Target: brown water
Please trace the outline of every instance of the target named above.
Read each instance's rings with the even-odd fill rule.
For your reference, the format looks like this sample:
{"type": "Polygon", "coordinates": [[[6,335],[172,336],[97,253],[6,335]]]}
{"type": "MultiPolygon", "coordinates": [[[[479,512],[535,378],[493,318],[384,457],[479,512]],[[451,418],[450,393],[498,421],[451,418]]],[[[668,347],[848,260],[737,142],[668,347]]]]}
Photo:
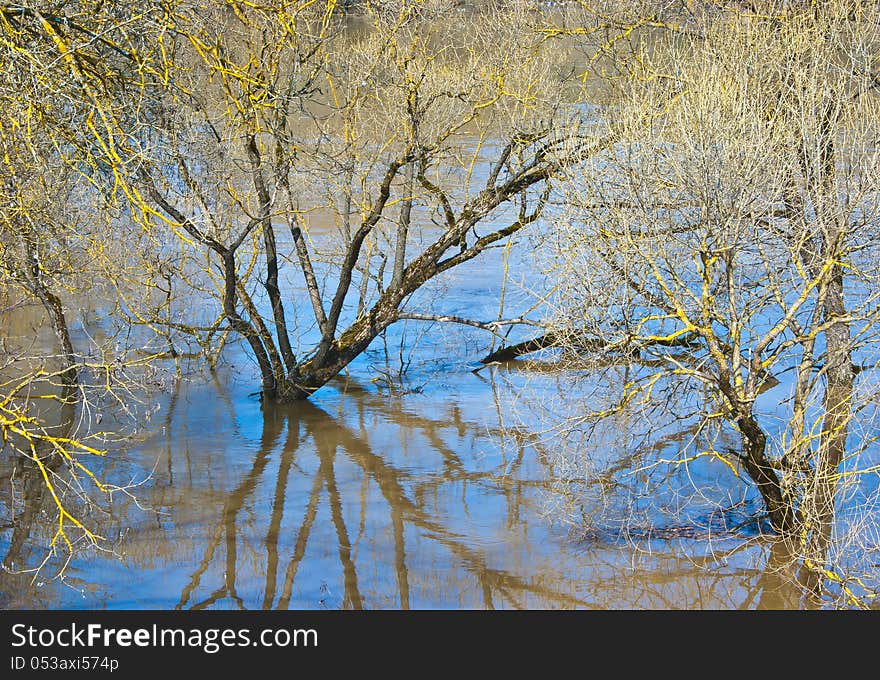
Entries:
{"type": "MultiPolygon", "coordinates": [[[[609,536],[582,542],[546,517],[551,469],[543,447],[531,445],[526,430],[513,437],[507,429],[511,390],[527,378],[502,367],[488,367],[476,375],[461,367],[446,369],[419,392],[398,395],[351,379],[334,384],[307,403],[265,408],[247,393],[253,384],[230,375],[215,382],[195,380],[163,398],[148,441],[112,457],[104,473],[109,479],[143,481],[132,492],[139,502],[121,496],[111,505],[111,516],[97,518],[105,534],[115,538],[116,554],[82,553],[68,566],[64,582],[31,583],[31,575],[3,573],[0,587],[5,607],[70,608],[724,608],[796,605],[767,563],[769,548],[758,543],[745,547],[741,537],[628,542],[609,536]]],[[[17,565],[42,555],[41,531],[35,530],[18,554],[17,565]]],[[[6,530],[0,548],[8,554],[12,532],[6,530]]]]}
{"type": "MultiPolygon", "coordinates": [[[[567,389],[563,373],[476,364],[487,348],[482,330],[431,327],[414,323],[393,327],[384,346],[381,340],[349,368],[351,373],[318,392],[310,401],[287,406],[265,406],[252,394],[258,382],[253,363],[233,346],[216,377],[195,373],[168,392],[151,395],[140,439],[112,448],[99,473],[107,480],[132,489],[84,517],[106,537],[113,552],[80,550],[58,580],[54,561],[36,575],[22,569],[40,564],[54,529],[49,500],[13,498],[10,460],[4,457],[0,477],[3,515],[0,519],[0,606],[7,608],[467,608],[740,608],[798,606],[798,598],[777,573],[771,547],[752,536],[728,535],[626,540],[610,531],[582,539],[557,521],[552,484],[554,441],[540,421],[528,418],[528,396],[567,389]],[[398,372],[400,355],[412,361],[402,383],[385,380],[398,372]]],[[[425,308],[433,301],[444,311],[466,310],[478,319],[498,314],[499,253],[474,264],[412,304],[425,308]]],[[[51,352],[52,340],[33,309],[16,311],[4,321],[5,336],[51,352]]],[[[73,323],[82,347],[88,318],[73,323]]],[[[511,309],[522,302],[510,286],[507,299],[511,309]]],[[[600,441],[589,455],[603,455],[600,441]]],[[[94,338],[100,325],[87,329],[94,338]]]]}

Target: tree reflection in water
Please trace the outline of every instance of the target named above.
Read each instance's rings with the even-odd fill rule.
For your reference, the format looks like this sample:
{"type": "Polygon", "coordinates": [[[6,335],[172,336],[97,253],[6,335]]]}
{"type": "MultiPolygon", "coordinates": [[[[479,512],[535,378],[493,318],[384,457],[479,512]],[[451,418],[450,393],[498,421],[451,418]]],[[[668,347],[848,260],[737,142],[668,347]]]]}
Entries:
{"type": "MultiPolygon", "coordinates": [[[[82,556],[71,565],[70,577],[98,585],[82,599],[67,589],[33,589],[10,606],[107,606],[196,609],[229,608],[714,608],[802,606],[796,591],[773,561],[769,544],[733,538],[629,542],[618,538],[585,543],[549,526],[544,516],[551,465],[530,433],[506,430],[498,412],[491,423],[492,380],[454,396],[391,395],[362,388],[349,380],[344,391],[317,404],[261,405],[216,385],[169,396],[159,437],[141,450],[143,466],[155,465],[152,481],[138,493],[142,506],[153,509],[149,520],[141,508],[120,501],[107,521],[131,526],[120,546],[123,560],[99,555],[82,556]],[[753,568],[771,555],[766,573],[753,568]]],[[[31,530],[39,511],[18,516],[3,545],[8,560],[43,530],[31,530]]],[[[22,582],[5,573],[1,590],[22,589],[22,582]]],[[[130,476],[127,466],[114,472],[130,476]]]]}
{"type": "Polygon", "coordinates": [[[498,600],[509,606],[524,606],[526,594],[560,607],[587,606],[586,602],[559,590],[491,566],[488,555],[463,535],[446,525],[430,503],[442,495],[444,485],[461,483],[500,492],[511,510],[518,511],[525,487],[536,483],[514,477],[517,461],[503,469],[469,470],[457,453],[444,442],[443,431],[451,426],[466,427],[462,421],[434,420],[396,410],[384,397],[361,392],[360,406],[382,416],[404,421],[407,429],[422,434],[443,460],[443,473],[419,478],[373,451],[367,426],[352,427],[311,403],[263,406],[263,434],[253,465],[223,506],[222,515],[198,567],[183,591],[177,607],[205,608],[226,597],[244,607],[236,589],[238,566],[237,546],[240,516],[245,513],[272,456],[281,451],[264,541],[266,555],[262,608],[289,608],[295,579],[312,536],[319,508],[326,504],[341,569],[343,590],[341,607],[359,609],[367,604],[360,588],[354,552],[365,534],[367,523],[387,521],[392,536],[393,552],[392,564],[398,599],[394,606],[406,609],[411,605],[406,543],[408,529],[444,548],[480,587],[483,607],[493,608],[498,600]],[[307,507],[296,529],[292,552],[279,580],[283,520],[290,477],[293,471],[310,479],[307,507]],[[362,477],[360,487],[359,498],[341,494],[338,473],[340,455],[355,466],[362,477]],[[223,584],[202,600],[193,599],[213,561],[225,558],[223,584]],[[353,542],[346,521],[346,505],[360,503],[360,523],[353,542]],[[318,466],[293,465],[297,457],[315,456],[318,466]],[[373,484],[381,496],[381,504],[368,499],[368,487],[373,484]]]}

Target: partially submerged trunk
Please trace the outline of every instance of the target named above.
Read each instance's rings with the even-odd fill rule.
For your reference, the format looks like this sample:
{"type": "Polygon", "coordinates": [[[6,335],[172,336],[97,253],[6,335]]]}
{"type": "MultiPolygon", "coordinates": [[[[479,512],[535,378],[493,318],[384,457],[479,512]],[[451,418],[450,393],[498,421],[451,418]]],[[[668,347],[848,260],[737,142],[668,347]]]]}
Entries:
{"type": "Polygon", "coordinates": [[[790,535],[797,529],[797,513],[789,497],[784,494],[780,480],[776,470],[766,456],[767,436],[752,416],[748,415],[737,418],[737,425],[742,435],[743,449],[740,459],[747,473],[754,483],[763,501],[772,529],[781,536],[790,535]]]}
{"type": "MultiPolygon", "coordinates": [[[[371,209],[349,236],[326,311],[303,232],[296,220],[289,218],[289,227],[321,339],[312,352],[297,357],[293,351],[279,287],[279,258],[270,208],[271,197],[263,172],[267,167],[253,135],[245,144],[260,209],[230,242],[220,242],[169,201],[146,174],[142,175],[146,195],[192,238],[210,249],[218,259],[223,273],[222,310],[230,328],[246,341],[260,369],[263,398],[284,403],[307,398],[326,384],[368,348],[369,344],[401,316],[400,310],[406,298],[437,276],[480,255],[484,250],[509,237],[538,219],[550,193],[545,184],[564,163],[549,156],[548,148],[541,145],[542,136],[526,139],[518,137],[509,143],[510,148],[534,143],[539,145],[531,160],[502,180],[498,172],[509,154],[503,154],[484,189],[465,202],[456,214],[444,193],[425,176],[426,159],[414,156],[412,150],[387,163],[371,209]],[[383,218],[395,182],[403,169],[404,198],[397,230],[398,241],[391,282],[369,309],[360,308],[356,319],[343,330],[341,318],[366,241],[383,218]],[[411,229],[413,184],[417,181],[443,204],[446,222],[441,232],[406,265],[406,240],[411,229]],[[263,319],[238,270],[237,252],[257,228],[261,231],[266,269],[262,280],[271,309],[271,319],[263,319]],[[478,237],[472,229],[496,210],[541,183],[546,186],[529,213],[523,207],[512,223],[478,237]]],[[[296,214],[296,203],[284,174],[290,169],[276,159],[276,183],[288,197],[290,214],[296,214]]],[[[566,164],[610,145],[611,139],[599,139],[572,152],[566,164]]],[[[195,195],[199,190],[188,170],[187,158],[177,157],[182,177],[195,195]]]]}

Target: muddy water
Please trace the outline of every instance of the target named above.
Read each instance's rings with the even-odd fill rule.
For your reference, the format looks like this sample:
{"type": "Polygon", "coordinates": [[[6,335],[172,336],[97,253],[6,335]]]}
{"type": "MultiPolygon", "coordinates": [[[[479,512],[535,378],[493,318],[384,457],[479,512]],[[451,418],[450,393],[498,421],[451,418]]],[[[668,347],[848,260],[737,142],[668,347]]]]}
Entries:
{"type": "MultiPolygon", "coordinates": [[[[350,373],[302,404],[265,407],[252,394],[255,372],[244,356],[234,354],[215,379],[194,377],[155,399],[158,409],[148,425],[149,438],[126,450],[112,453],[102,474],[117,484],[135,483],[130,496],[116,495],[107,515],[94,515],[115,553],[81,552],[67,568],[63,582],[12,573],[0,574],[0,595],[6,608],[512,608],[689,608],[785,607],[798,605],[774,571],[769,547],[756,541],[745,548],[742,537],[673,537],[668,540],[623,540],[610,535],[580,540],[549,517],[552,442],[526,423],[517,409],[517,398],[553,377],[491,365],[474,373],[475,340],[463,332],[447,331],[427,342],[427,359],[414,362],[403,385],[391,389],[374,379],[385,361],[384,347],[375,347],[350,373]]],[[[17,551],[15,564],[34,563],[45,550],[45,534],[35,530],[17,551]]],[[[13,547],[9,526],[0,535],[0,549],[6,556],[13,547]]]]}
{"type": "Polygon", "coordinates": [[[760,545],[724,558],[741,541],[675,539],[641,544],[611,540],[581,542],[543,517],[548,467],[536,448],[500,439],[491,386],[467,372],[448,377],[448,387],[395,397],[348,382],[332,388],[311,403],[265,409],[247,394],[246,385],[197,385],[173,394],[153,440],[130,453],[124,469],[153,470],[151,478],[133,491],[140,504],[119,503],[113,523],[121,530],[114,555],[81,555],[68,569],[66,581],[4,593],[9,607],[92,608],[712,608],[786,606],[785,596],[770,572],[761,573],[764,549],[760,545]]]}
{"type": "MultiPolygon", "coordinates": [[[[216,377],[195,374],[163,394],[151,395],[150,421],[143,423],[143,440],[111,450],[101,476],[129,490],[85,518],[106,537],[110,551],[79,550],[59,580],[50,567],[36,575],[24,570],[41,563],[53,531],[51,512],[10,499],[10,465],[0,460],[0,561],[0,608],[306,609],[415,608],[480,609],[503,608],[782,608],[799,606],[797,595],[781,577],[772,547],[752,536],[728,535],[624,539],[610,531],[584,538],[570,532],[555,515],[553,442],[540,422],[525,417],[520,402],[530,393],[557,389],[554,376],[497,366],[476,368],[488,342],[480,331],[401,324],[350,368],[350,374],[323,389],[308,402],[287,406],[265,406],[252,394],[259,382],[253,363],[232,346],[216,377]],[[399,382],[401,363],[409,369],[399,382]]],[[[479,319],[516,316],[529,307],[511,280],[504,285],[507,308],[499,311],[501,255],[497,250],[409,301],[416,312],[460,313],[479,319]]],[[[51,334],[28,313],[0,317],[0,332],[53,354],[51,334]]],[[[316,239],[331,232],[332,217],[314,212],[307,217],[316,239]]],[[[281,272],[299,293],[298,304],[306,305],[298,273],[281,272]]],[[[101,334],[99,325],[85,329],[80,321],[79,341],[101,334]]],[[[522,261],[511,263],[510,271],[524,271],[522,261]]]]}

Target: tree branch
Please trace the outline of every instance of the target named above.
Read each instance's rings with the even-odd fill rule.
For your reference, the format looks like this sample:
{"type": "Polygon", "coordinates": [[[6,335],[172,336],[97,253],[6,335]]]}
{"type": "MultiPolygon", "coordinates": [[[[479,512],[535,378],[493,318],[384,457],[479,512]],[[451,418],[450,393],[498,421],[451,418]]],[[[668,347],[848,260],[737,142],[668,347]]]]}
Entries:
{"type": "Polygon", "coordinates": [[[341,266],[339,280],[319,347],[315,355],[314,362],[320,364],[330,347],[336,330],[345,299],[351,284],[352,274],[358,260],[363,242],[378,222],[390,195],[391,185],[400,168],[404,162],[400,160],[395,160],[389,164],[379,190],[379,195],[370,213],[353,236],[347,252],[341,266]]]}
{"type": "Polygon", "coordinates": [[[489,331],[495,333],[501,327],[516,325],[526,325],[536,327],[541,327],[541,324],[532,320],[520,317],[509,319],[492,321],[486,322],[474,320],[454,315],[438,315],[407,312],[400,312],[395,315],[395,320],[413,320],[433,322],[450,323],[465,325],[489,331]]]}

